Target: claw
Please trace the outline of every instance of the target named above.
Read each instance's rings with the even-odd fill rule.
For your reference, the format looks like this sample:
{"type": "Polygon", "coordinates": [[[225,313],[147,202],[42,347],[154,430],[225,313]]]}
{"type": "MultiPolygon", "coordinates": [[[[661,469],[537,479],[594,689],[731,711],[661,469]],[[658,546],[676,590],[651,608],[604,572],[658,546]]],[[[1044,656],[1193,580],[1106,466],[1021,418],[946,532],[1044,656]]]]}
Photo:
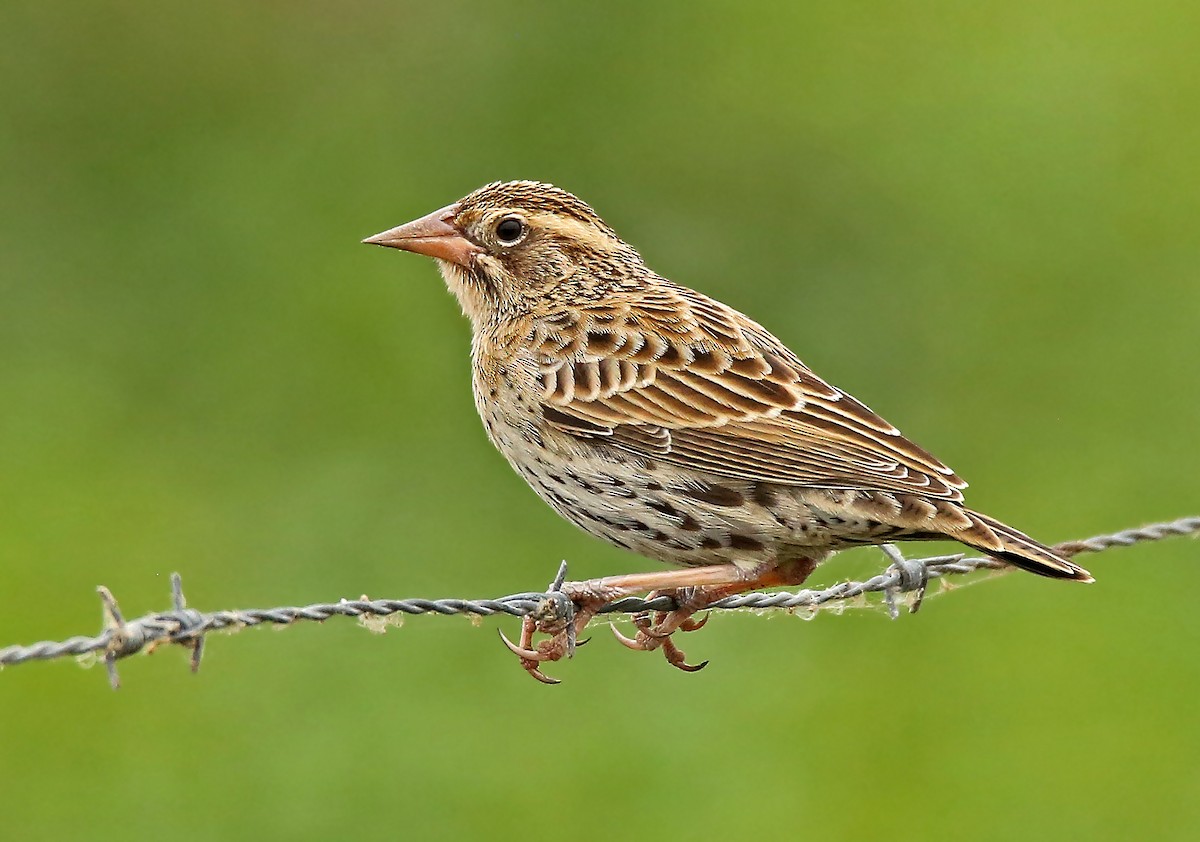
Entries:
{"type": "Polygon", "coordinates": [[[695,620],[690,618],[686,619],[680,623],[678,629],[679,631],[688,632],[698,631],[706,625],[711,616],[711,611],[705,613],[703,617],[699,620],[695,620]]]}
{"type": "Polygon", "coordinates": [[[531,665],[523,662],[523,665],[527,671],[533,678],[546,685],[556,685],[561,683],[560,679],[554,678],[546,675],[540,671],[535,662],[531,665]]]}
{"type": "Polygon", "coordinates": [[[537,662],[547,660],[546,656],[542,653],[536,650],[521,647],[514,643],[504,634],[502,630],[498,630],[500,636],[503,642],[509,650],[525,661],[530,661],[537,662]]]}
{"type": "Polygon", "coordinates": [[[645,647],[637,640],[626,636],[619,631],[616,626],[610,624],[610,629],[618,641],[624,646],[632,650],[639,651],[645,651],[645,647]]]}
{"type": "Polygon", "coordinates": [[[581,647],[589,643],[592,639],[590,636],[581,640],[577,640],[575,644],[576,648],[581,647]]]}

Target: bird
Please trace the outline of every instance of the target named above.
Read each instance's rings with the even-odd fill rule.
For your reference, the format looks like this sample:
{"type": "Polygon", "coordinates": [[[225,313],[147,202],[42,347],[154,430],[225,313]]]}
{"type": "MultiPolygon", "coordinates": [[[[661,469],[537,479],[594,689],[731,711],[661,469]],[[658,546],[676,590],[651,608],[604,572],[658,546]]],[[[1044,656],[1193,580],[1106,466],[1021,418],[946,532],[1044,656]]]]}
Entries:
{"type": "Polygon", "coordinates": [[[801,584],[829,555],[850,547],[930,540],[952,540],[1024,570],[1050,578],[1090,582],[1092,575],[1065,556],[1000,521],[964,506],[966,481],[857,399],[818,376],[774,334],[744,314],[713,298],[661,276],[584,201],[554,185],[533,181],[492,182],[421,218],[366,238],[363,242],[432,257],[472,327],[472,380],[475,404],[489,439],[532,489],[565,519],[609,543],[668,565],[670,569],[605,577],[563,586],[577,608],[572,623],[525,618],[519,644],[503,639],[534,679],[557,684],[540,666],[574,653],[576,636],[603,603],[636,593],[673,595],[675,610],[636,617],[637,637],[614,634],[630,649],[662,651],[671,665],[693,672],[708,663],[688,664],[672,635],[701,627],[695,615],[719,598],[759,588],[801,584]]]}

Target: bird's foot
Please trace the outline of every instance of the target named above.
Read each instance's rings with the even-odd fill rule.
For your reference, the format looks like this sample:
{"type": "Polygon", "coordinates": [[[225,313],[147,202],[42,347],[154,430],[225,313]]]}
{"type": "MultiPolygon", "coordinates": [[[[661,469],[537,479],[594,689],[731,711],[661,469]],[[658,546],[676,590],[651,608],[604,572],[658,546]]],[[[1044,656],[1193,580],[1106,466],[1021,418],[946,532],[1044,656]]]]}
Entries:
{"type": "Polygon", "coordinates": [[[545,675],[539,667],[543,661],[555,661],[561,659],[569,649],[569,643],[557,635],[548,640],[540,641],[534,649],[533,636],[536,629],[536,622],[528,617],[524,617],[522,623],[522,632],[518,643],[514,643],[500,630],[499,635],[507,648],[519,657],[522,666],[534,679],[546,684],[558,684],[561,680],[545,675]]]}
{"type": "Polygon", "coordinates": [[[651,600],[661,596],[671,596],[678,606],[670,612],[656,612],[652,623],[649,611],[634,615],[632,620],[638,631],[634,638],[628,637],[617,630],[615,626],[609,626],[620,644],[637,651],[650,651],[661,650],[669,664],[686,672],[697,672],[708,665],[708,660],[695,664],[687,664],[686,655],[673,640],[674,632],[696,632],[708,622],[708,614],[697,621],[693,616],[713,600],[706,598],[706,588],[684,588],[670,591],[655,591],[647,598],[651,600]]]}
{"type": "Polygon", "coordinates": [[[580,634],[599,609],[611,601],[629,594],[592,582],[558,582],[555,592],[563,595],[571,608],[564,613],[559,603],[548,599],[542,609],[523,618],[519,642],[513,643],[501,630],[500,635],[507,648],[519,657],[522,667],[535,679],[546,684],[558,684],[561,680],[547,675],[541,671],[541,664],[573,657],[576,648],[587,643],[588,639],[579,639],[580,634]],[[534,636],[539,633],[548,634],[549,638],[534,643],[534,636]]]}
{"type": "Polygon", "coordinates": [[[546,684],[558,684],[561,680],[547,675],[541,671],[541,663],[557,661],[565,657],[573,657],[575,648],[586,644],[588,639],[578,640],[578,633],[592,616],[577,610],[575,619],[556,631],[549,631],[541,627],[535,618],[528,616],[523,618],[521,634],[518,643],[513,643],[502,631],[498,632],[504,644],[519,657],[522,667],[535,679],[546,684]],[[542,631],[548,632],[551,636],[534,644],[533,639],[535,634],[542,631]]]}

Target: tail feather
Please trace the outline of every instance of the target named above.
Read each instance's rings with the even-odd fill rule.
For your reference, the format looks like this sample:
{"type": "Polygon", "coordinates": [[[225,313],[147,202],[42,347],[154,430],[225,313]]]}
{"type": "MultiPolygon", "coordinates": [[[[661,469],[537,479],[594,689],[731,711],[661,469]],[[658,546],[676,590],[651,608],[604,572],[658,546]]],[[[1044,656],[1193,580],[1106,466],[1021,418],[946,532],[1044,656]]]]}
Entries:
{"type": "Polygon", "coordinates": [[[1039,543],[1023,533],[993,518],[971,510],[963,509],[964,513],[971,519],[973,528],[954,535],[957,540],[1032,573],[1053,578],[1066,579],[1090,583],[1095,580],[1088,571],[1072,562],[1064,555],[1039,543]]]}

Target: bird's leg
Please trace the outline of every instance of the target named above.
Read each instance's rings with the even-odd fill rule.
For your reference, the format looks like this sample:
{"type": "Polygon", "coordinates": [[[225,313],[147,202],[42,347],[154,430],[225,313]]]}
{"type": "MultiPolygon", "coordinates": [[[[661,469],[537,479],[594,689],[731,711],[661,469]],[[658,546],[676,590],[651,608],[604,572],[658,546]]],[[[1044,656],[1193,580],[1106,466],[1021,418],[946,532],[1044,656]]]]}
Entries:
{"type": "Polygon", "coordinates": [[[559,660],[573,653],[574,641],[601,608],[611,602],[648,591],[651,596],[670,595],[678,606],[670,612],[657,612],[652,623],[648,611],[634,616],[634,624],[639,630],[635,638],[629,638],[612,629],[618,640],[630,648],[642,651],[661,649],[669,663],[684,671],[698,671],[708,662],[692,666],[670,637],[677,631],[689,632],[700,629],[708,619],[694,620],[694,614],[725,597],[758,589],[802,584],[816,567],[816,561],[802,558],[748,569],[731,564],[615,576],[562,584],[561,590],[575,605],[575,616],[570,623],[555,615],[543,620],[535,615],[524,617],[519,645],[514,644],[501,633],[505,643],[521,660],[523,667],[537,680],[550,684],[559,682],[541,672],[540,663],[559,660]],[[537,632],[549,634],[550,638],[534,644],[533,639],[537,632]]]}
{"type": "Polygon", "coordinates": [[[698,630],[707,622],[707,616],[699,621],[692,619],[695,613],[726,597],[759,589],[802,584],[816,567],[816,561],[802,558],[790,560],[781,564],[772,564],[748,571],[742,571],[738,581],[654,591],[650,596],[669,595],[675,599],[677,607],[669,612],[658,612],[652,625],[647,612],[635,616],[634,623],[639,631],[634,638],[625,637],[613,627],[612,632],[622,644],[634,650],[645,651],[661,649],[669,664],[685,671],[694,672],[706,667],[708,660],[695,665],[687,663],[685,655],[670,637],[677,631],[688,632],[698,630]]]}

